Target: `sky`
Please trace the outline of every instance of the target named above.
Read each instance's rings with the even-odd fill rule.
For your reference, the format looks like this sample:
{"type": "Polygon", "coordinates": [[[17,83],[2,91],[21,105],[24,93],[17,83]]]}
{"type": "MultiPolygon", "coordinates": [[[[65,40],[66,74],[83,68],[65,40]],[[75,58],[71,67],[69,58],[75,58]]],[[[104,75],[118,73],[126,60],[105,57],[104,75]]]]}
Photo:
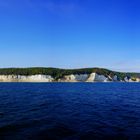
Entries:
{"type": "Polygon", "coordinates": [[[136,72],[140,72],[140,4],[139,0],[0,0],[0,68],[9,67],[47,67],[70,68],[100,67],[118,71],[136,72]]]}

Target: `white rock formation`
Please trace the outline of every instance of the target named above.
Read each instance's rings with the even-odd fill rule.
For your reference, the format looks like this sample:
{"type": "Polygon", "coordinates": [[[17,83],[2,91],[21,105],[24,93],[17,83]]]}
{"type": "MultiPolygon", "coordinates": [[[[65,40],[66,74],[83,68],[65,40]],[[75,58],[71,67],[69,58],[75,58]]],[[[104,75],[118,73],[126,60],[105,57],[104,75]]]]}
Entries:
{"type": "MultiPolygon", "coordinates": [[[[113,77],[109,77],[111,76],[106,77],[103,75],[99,75],[96,73],[93,73],[89,74],[78,74],[80,75],[76,74],[75,75],[73,74],[64,76],[64,77],[57,80],[59,82],[103,82],[114,81],[118,81],[118,77],[116,75],[113,77]]],[[[52,76],[48,75],[43,75],[37,74],[39,75],[32,75],[28,76],[20,75],[0,75],[0,82],[54,82],[55,80],[52,76]]],[[[121,82],[125,81],[126,82],[140,82],[140,78],[136,78],[136,80],[133,80],[133,78],[129,78],[126,76],[123,81],[119,81],[121,82]]]]}
{"type": "Polygon", "coordinates": [[[107,82],[108,80],[108,78],[103,75],[99,75],[96,73],[91,73],[88,79],[87,78],[87,82],[107,82]]]}
{"type": "Polygon", "coordinates": [[[49,75],[33,75],[29,76],[15,75],[0,75],[0,82],[52,82],[54,79],[49,75]]]}
{"type": "Polygon", "coordinates": [[[136,82],[140,82],[140,78],[136,78],[136,82]]]}
{"type": "Polygon", "coordinates": [[[81,82],[79,81],[83,82],[87,80],[89,76],[87,75],[89,74],[83,74],[77,75],[79,74],[73,75],[74,74],[70,75],[64,76],[64,81],[71,82],[79,82],[77,81],[81,82]]]}
{"type": "Polygon", "coordinates": [[[125,82],[129,82],[129,78],[127,77],[125,77],[124,80],[125,82]]]}
{"type": "Polygon", "coordinates": [[[133,80],[133,79],[126,77],[124,79],[125,82],[138,82],[133,80]]]}
{"type": "Polygon", "coordinates": [[[116,81],[114,82],[118,81],[118,78],[116,74],[113,78],[113,81],[116,81]]]}
{"type": "Polygon", "coordinates": [[[73,74],[71,75],[64,76],[64,79],[63,80],[67,82],[76,82],[75,77],[73,74]]]}
{"type": "Polygon", "coordinates": [[[79,81],[86,81],[88,79],[89,75],[87,74],[79,74],[81,75],[76,74],[75,77],[76,80],[79,81]]]}

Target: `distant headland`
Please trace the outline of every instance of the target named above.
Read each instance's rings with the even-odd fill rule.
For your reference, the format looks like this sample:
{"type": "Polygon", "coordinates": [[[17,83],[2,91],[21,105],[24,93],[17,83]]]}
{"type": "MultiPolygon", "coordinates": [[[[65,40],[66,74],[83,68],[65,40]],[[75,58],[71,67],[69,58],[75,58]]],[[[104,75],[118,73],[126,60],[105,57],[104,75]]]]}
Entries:
{"type": "Polygon", "coordinates": [[[32,68],[1,68],[0,71],[0,82],[140,82],[140,73],[129,73],[112,71],[107,69],[101,68],[91,68],[73,69],[66,69],[52,68],[38,67],[34,67],[32,68]]]}

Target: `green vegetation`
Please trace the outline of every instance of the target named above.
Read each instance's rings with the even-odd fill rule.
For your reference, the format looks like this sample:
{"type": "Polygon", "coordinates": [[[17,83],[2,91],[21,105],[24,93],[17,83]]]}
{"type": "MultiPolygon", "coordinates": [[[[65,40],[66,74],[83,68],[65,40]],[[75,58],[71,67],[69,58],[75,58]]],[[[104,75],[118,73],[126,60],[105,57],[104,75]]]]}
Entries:
{"type": "Polygon", "coordinates": [[[113,77],[115,75],[117,75],[120,80],[125,79],[123,78],[127,76],[130,77],[134,77],[132,78],[140,77],[140,73],[126,73],[116,72],[109,70],[101,68],[91,68],[75,69],[66,69],[50,68],[39,67],[36,67],[32,68],[1,68],[0,71],[0,75],[35,75],[37,74],[50,75],[54,77],[55,77],[55,79],[61,78],[65,75],[76,74],[89,74],[93,72],[96,72],[97,74],[113,77]]]}

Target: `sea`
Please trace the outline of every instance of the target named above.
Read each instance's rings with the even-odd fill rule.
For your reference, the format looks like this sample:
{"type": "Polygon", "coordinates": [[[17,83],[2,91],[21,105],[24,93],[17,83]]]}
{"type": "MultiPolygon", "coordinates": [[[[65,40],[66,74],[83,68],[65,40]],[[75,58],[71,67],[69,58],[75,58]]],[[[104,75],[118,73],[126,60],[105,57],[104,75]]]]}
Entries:
{"type": "Polygon", "coordinates": [[[108,83],[0,83],[0,140],[140,140],[140,83],[113,83],[108,83]]]}

